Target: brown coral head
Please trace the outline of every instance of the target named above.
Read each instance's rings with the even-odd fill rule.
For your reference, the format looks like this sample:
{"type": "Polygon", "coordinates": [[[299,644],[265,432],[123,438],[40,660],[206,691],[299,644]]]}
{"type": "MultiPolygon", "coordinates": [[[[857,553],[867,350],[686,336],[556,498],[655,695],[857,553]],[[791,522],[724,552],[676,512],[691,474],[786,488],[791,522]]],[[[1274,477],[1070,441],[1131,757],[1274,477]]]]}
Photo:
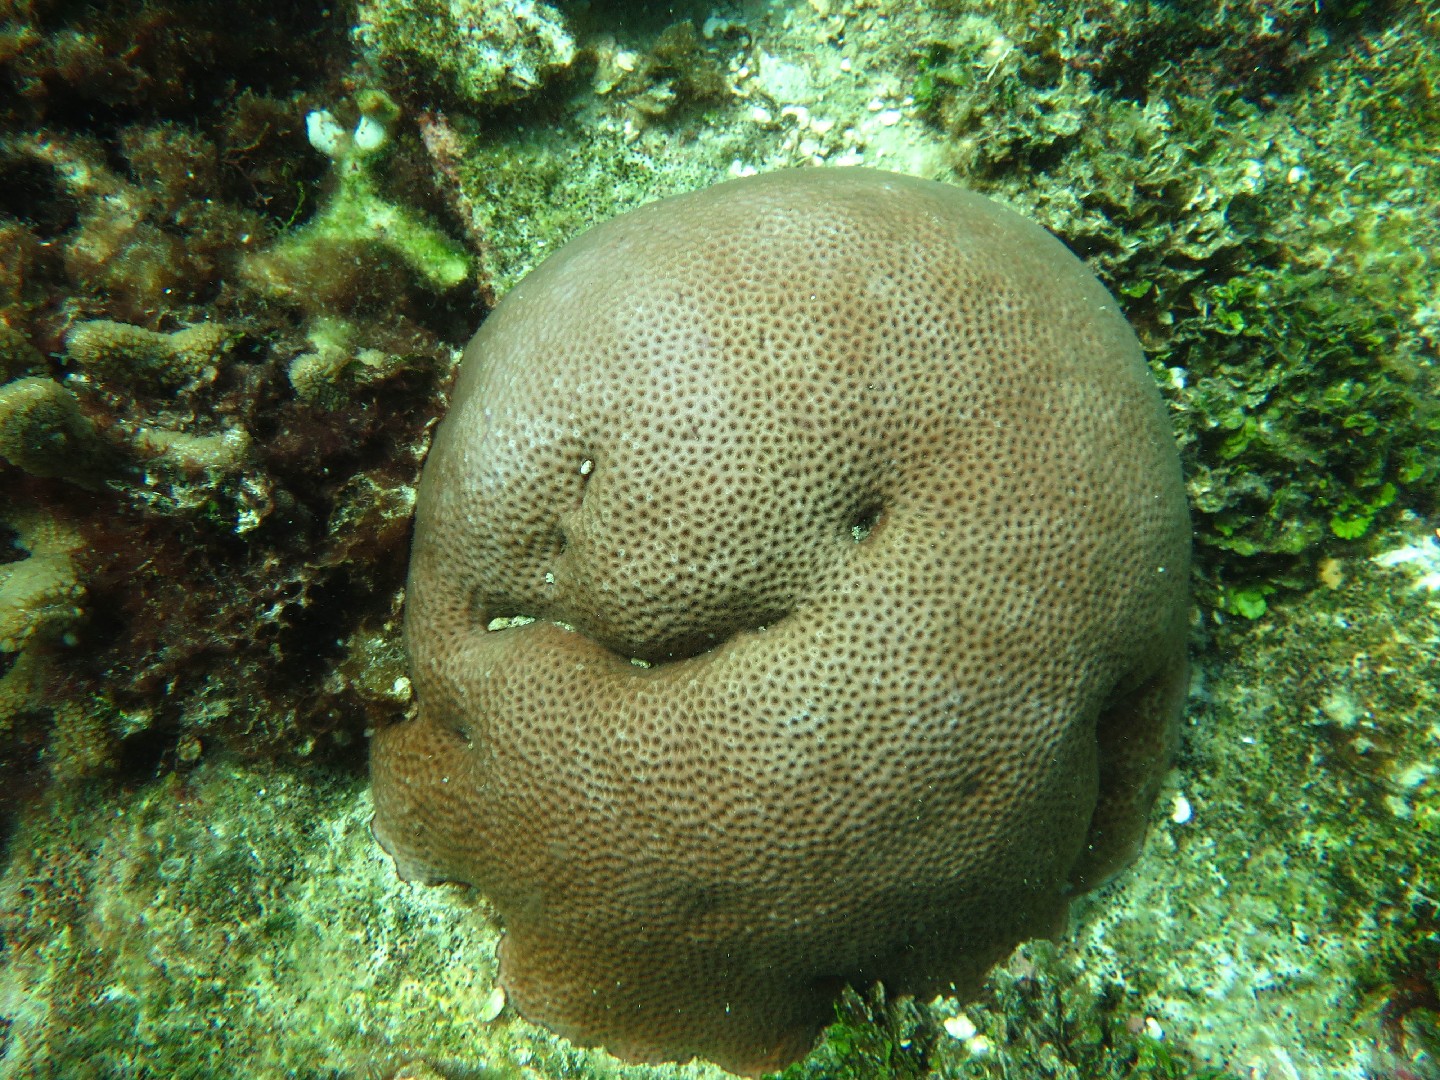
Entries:
{"type": "Polygon", "coordinates": [[[489,895],[506,923],[501,978],[519,1012],[573,1039],[639,1062],[704,1056],[745,1075],[780,1067],[806,1053],[842,985],[883,982],[893,994],[968,993],[1016,942],[1057,926],[1069,895],[1115,871],[1135,849],[1173,740],[1184,687],[1189,529],[1176,450],[1135,338],[1101,284],[1056,239],[998,204],[950,186],[862,169],[815,169],[761,175],[655,203],[599,226],[558,251],[509,294],[470,343],[452,410],[437,433],[420,492],[405,623],[419,717],[378,731],[371,751],[377,835],[409,876],[471,883],[489,895]]]}

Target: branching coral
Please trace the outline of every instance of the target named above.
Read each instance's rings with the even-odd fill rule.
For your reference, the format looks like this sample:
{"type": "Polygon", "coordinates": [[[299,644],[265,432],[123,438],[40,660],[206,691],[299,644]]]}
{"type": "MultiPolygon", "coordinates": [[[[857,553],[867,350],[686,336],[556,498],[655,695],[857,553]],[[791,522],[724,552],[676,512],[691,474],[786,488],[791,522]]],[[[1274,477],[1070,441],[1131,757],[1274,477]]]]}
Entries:
{"type": "Polygon", "coordinates": [[[38,374],[43,373],[46,368],[45,360],[24,335],[4,321],[0,321],[0,381],[11,379],[25,373],[38,374]]]}
{"type": "Polygon", "coordinates": [[[26,554],[19,560],[0,564],[0,750],[12,773],[0,794],[0,814],[8,816],[18,796],[35,787],[45,773],[70,777],[92,773],[109,764],[112,741],[92,714],[57,693],[86,615],[86,592],[79,560],[84,541],[77,530],[42,511],[11,511],[0,523],[13,537],[13,548],[26,554]],[[36,768],[43,757],[49,768],[36,768]]]}
{"type": "Polygon", "coordinates": [[[104,293],[110,310],[138,320],[155,310],[208,299],[235,254],[235,237],[265,235],[265,219],[242,208],[212,203],[203,193],[215,189],[202,183],[206,174],[215,175],[214,145],[190,132],[165,129],[160,140],[138,134],[123,146],[135,175],[125,175],[109,167],[104,146],[88,136],[19,135],[0,140],[0,171],[31,175],[44,192],[74,214],[60,247],[63,272],[91,293],[104,293]],[[155,183],[153,158],[193,179],[191,184],[171,187],[155,183]]]}
{"type": "Polygon", "coordinates": [[[95,616],[71,628],[77,643],[62,665],[32,664],[28,647],[7,670],[56,707],[20,710],[3,776],[33,767],[43,747],[69,746],[48,756],[52,773],[83,760],[87,740],[102,759],[144,770],[220,743],[246,756],[344,754],[376,712],[404,701],[399,655],[385,629],[396,613],[415,469],[450,368],[450,341],[470,326],[467,261],[462,249],[424,219],[428,175],[418,137],[396,133],[398,111],[379,94],[355,93],[325,47],[346,44],[347,27],[310,3],[276,14],[250,2],[124,3],[101,5],[14,4],[0,37],[0,161],[0,475],[8,496],[44,507],[82,538],[74,562],[95,616]],[[370,159],[307,150],[305,118],[327,100],[350,128],[363,116],[386,137],[370,159]]]}
{"type": "Polygon", "coordinates": [[[92,483],[107,471],[107,449],[91,420],[82,413],[75,395],[64,386],[48,378],[30,377],[15,380],[0,386],[0,457],[34,476],[52,478],[61,477],[84,484],[92,483]]]}
{"type": "Polygon", "coordinates": [[[88,523],[86,569],[106,617],[90,627],[87,659],[69,671],[69,682],[107,702],[115,730],[133,735],[172,727],[185,739],[218,739],[244,754],[299,753],[350,743],[367,708],[390,707],[400,672],[397,652],[365,645],[395,613],[399,552],[406,536],[415,446],[407,441],[445,368],[416,356],[336,346],[329,365],[313,372],[305,400],[294,397],[287,362],[275,355],[255,355],[253,343],[226,351],[236,336],[224,327],[199,327],[167,336],[112,324],[84,324],[73,331],[70,344],[83,352],[105,342],[108,362],[89,365],[85,390],[105,419],[107,438],[125,454],[116,515],[104,528],[88,523]],[[285,547],[303,536],[314,547],[307,559],[281,557],[285,547]],[[223,656],[224,675],[207,669],[223,656]],[[201,348],[178,347],[199,336],[201,348]],[[374,689],[357,691],[352,676],[374,689]]]}
{"type": "Polygon", "coordinates": [[[26,553],[26,557],[18,561],[0,564],[0,652],[16,653],[31,643],[52,644],[61,642],[71,635],[83,615],[81,605],[85,592],[77,575],[75,556],[84,541],[73,531],[35,511],[15,516],[4,523],[16,533],[15,545],[26,553]]]}
{"type": "Polygon", "coordinates": [[[90,375],[104,381],[173,391],[193,389],[200,384],[212,382],[218,377],[220,364],[238,336],[233,330],[218,324],[199,324],[166,334],[150,331],[141,327],[105,320],[95,320],[75,325],[65,338],[68,357],[90,375]]]}
{"type": "Polygon", "coordinates": [[[311,59],[317,35],[300,32],[282,47],[273,36],[286,20],[263,18],[233,48],[195,20],[250,18],[248,6],[199,3],[183,10],[134,4],[68,9],[24,5],[0,55],[0,80],[23,91],[0,106],[9,122],[0,138],[0,239],[13,257],[0,261],[0,477],[8,497],[44,508],[82,539],[72,560],[92,617],[72,625],[73,648],[44,635],[3,661],[14,702],[0,782],[123,767],[143,771],[223,745],[244,756],[352,754],[367,723],[406,700],[402,663],[393,639],[415,472],[449,370],[461,312],[471,300],[465,253],[413,207],[429,182],[418,137],[396,135],[397,110],[378,94],[347,95],[328,65],[311,59]],[[385,151],[366,160],[341,152],[333,162],[305,147],[306,114],[316,112],[293,73],[302,70],[352,127],[360,116],[375,119],[385,151]],[[204,75],[226,84],[168,114],[175,85],[201,86],[188,57],[166,74],[167,51],[188,34],[199,56],[248,63],[204,75]],[[277,66],[251,55],[263,41],[285,60],[277,66]],[[63,73],[108,56],[74,80],[63,73]],[[128,32],[134,47],[111,48],[128,32]]]}

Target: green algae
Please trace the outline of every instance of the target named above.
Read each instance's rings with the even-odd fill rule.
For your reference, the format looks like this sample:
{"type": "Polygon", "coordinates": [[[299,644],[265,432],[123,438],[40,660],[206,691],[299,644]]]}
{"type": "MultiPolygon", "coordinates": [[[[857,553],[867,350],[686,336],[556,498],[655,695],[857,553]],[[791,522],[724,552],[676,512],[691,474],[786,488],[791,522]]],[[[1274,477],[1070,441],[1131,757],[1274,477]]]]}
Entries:
{"type": "Polygon", "coordinates": [[[882,987],[873,987],[863,996],[848,986],[835,1005],[835,1022],[826,1029],[821,1040],[809,1056],[774,1075],[780,1080],[879,1080],[918,1080],[927,1075],[938,1028],[933,1018],[912,1000],[887,1001],[882,987]]]}
{"type": "Polygon", "coordinates": [[[452,178],[474,210],[469,229],[484,240],[480,255],[485,274],[498,294],[503,295],[545,256],[588,227],[656,198],[701,188],[726,177],[730,163],[753,152],[755,133],[746,129],[710,131],[660,169],[648,148],[628,139],[622,125],[602,125],[577,117],[562,125],[534,127],[496,137],[476,125],[455,122],[455,137],[461,148],[452,178]]]}
{"type": "Polygon", "coordinates": [[[1223,9],[1149,6],[1109,40],[1097,40],[1101,3],[1070,11],[1038,2],[1021,17],[982,19],[973,5],[958,5],[953,30],[928,43],[917,59],[916,105],[951,138],[958,175],[1031,213],[1079,250],[1123,299],[1172,401],[1196,515],[1204,603],[1245,615],[1232,599],[1264,587],[1304,587],[1319,555],[1365,537],[1402,507],[1432,508],[1440,478],[1440,412],[1430,317],[1440,244],[1440,182],[1433,156],[1413,152],[1434,124],[1440,53],[1434,46],[1436,5],[1416,5],[1387,29],[1364,23],[1390,9],[1366,4],[1347,15],[1293,4],[1242,4],[1223,9]],[[1235,60],[1269,50],[1285,58],[1264,87],[1249,85],[1235,60]],[[1156,52],[1154,34],[1170,38],[1166,51],[1156,52]]]}
{"type": "Polygon", "coordinates": [[[364,1063],[396,1066],[409,1057],[442,1056],[464,1045],[485,987],[493,981],[495,934],[453,911],[443,894],[412,894],[415,904],[394,901],[401,887],[371,846],[361,792],[354,783],[220,766],[200,770],[128,796],[73,788],[25,833],[3,883],[8,956],[5,997],[22,991],[30,1004],[11,1020],[6,1060],[27,1062],[36,1075],[227,1075],[241,1061],[255,1075],[345,1076],[364,1063]],[[406,963],[417,937],[439,950],[424,968],[406,963]],[[442,956],[451,950],[467,960],[446,970],[442,956]],[[409,1011],[422,1009],[428,1021],[410,1030],[409,1011]],[[68,857],[77,844],[92,854],[83,864],[68,857]],[[26,905],[52,921],[22,920],[26,905]]]}
{"type": "MultiPolygon", "coordinates": [[[[381,140],[381,146],[365,146],[345,132],[335,136],[337,146],[324,146],[334,157],[332,186],[316,213],[300,225],[286,231],[272,245],[249,256],[244,270],[258,287],[300,297],[314,281],[328,276],[332,262],[345,258],[349,248],[366,247],[415,275],[428,289],[442,293],[462,285],[470,276],[470,257],[460,244],[411,208],[384,194],[377,173],[383,166],[383,142],[389,139],[381,120],[374,120],[375,138],[381,140]]],[[[386,99],[385,123],[393,123],[393,104],[386,99]]],[[[336,122],[326,113],[311,113],[312,118],[323,117],[332,125],[336,122]]]]}
{"type": "Polygon", "coordinates": [[[267,254],[272,261],[288,264],[289,276],[300,280],[312,260],[328,258],[332,246],[363,242],[376,242],[437,291],[453,288],[466,280],[469,272],[469,257],[453,239],[405,208],[384,198],[366,168],[341,168],[338,186],[317,215],[293,232],[285,235],[267,254]]]}

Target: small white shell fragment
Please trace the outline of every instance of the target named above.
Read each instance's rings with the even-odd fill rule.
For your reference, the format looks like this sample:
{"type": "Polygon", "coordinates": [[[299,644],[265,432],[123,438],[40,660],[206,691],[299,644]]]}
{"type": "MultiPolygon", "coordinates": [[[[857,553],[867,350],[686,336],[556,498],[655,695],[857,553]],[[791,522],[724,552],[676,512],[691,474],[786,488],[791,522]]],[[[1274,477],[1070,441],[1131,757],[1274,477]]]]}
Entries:
{"type": "Polygon", "coordinates": [[[490,992],[481,1004],[477,1017],[481,1023],[488,1023],[496,1019],[503,1011],[506,1001],[505,991],[497,984],[490,992]]]}
{"type": "Polygon", "coordinates": [[[977,1032],[976,1025],[964,1013],[947,1019],[943,1023],[945,1031],[953,1038],[960,1040],[968,1040],[975,1036],[977,1032]]]}
{"type": "Polygon", "coordinates": [[[579,467],[579,471],[580,475],[585,476],[589,474],[593,469],[593,460],[587,458],[582,461],[579,467]]]}
{"type": "Polygon", "coordinates": [[[886,127],[892,127],[899,123],[902,118],[902,114],[900,110],[894,109],[887,109],[880,112],[877,117],[880,124],[886,127]]]}
{"type": "Polygon", "coordinates": [[[1170,817],[1172,822],[1176,824],[1185,824],[1191,819],[1193,812],[1190,802],[1183,794],[1177,793],[1172,800],[1172,811],[1170,817]]]}
{"type": "Polygon", "coordinates": [[[753,122],[763,125],[767,125],[771,123],[773,119],[771,112],[762,106],[753,106],[750,111],[750,117],[753,122]]]}
{"type": "Polygon", "coordinates": [[[317,110],[308,113],[305,119],[307,139],[315,149],[331,157],[335,157],[340,154],[348,140],[347,134],[332,114],[326,110],[317,110]]]}
{"type": "Polygon", "coordinates": [[[1144,1024],[1144,1028],[1146,1035],[1155,1040],[1160,1040],[1164,1038],[1164,1030],[1158,1021],[1152,1016],[1146,1016],[1144,1024]]]}
{"type": "Polygon", "coordinates": [[[971,1057],[985,1057],[993,1050],[993,1045],[990,1039],[984,1035],[977,1035],[967,1041],[966,1045],[971,1057]]]}
{"type": "Polygon", "coordinates": [[[361,118],[353,132],[353,142],[356,148],[363,152],[371,152],[383,146],[388,140],[388,131],[380,121],[367,115],[361,118]]]}

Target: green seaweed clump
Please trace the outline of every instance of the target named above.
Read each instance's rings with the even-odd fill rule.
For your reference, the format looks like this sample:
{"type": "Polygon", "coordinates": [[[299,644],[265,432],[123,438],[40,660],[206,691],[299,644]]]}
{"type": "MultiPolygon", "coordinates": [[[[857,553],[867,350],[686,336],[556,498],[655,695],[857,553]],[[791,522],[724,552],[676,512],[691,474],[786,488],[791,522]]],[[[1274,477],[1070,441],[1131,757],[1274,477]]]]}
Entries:
{"type": "Polygon", "coordinates": [[[520,1074],[500,1053],[476,1053],[474,1037],[496,1018],[484,1006],[494,986],[496,933],[478,920],[457,920],[450,901],[406,889],[372,853],[366,801],[359,783],[323,770],[257,769],[200,762],[193,771],[135,790],[118,790],[105,782],[56,787],[43,809],[30,816],[0,879],[0,995],[8,1002],[0,1049],[14,1075],[50,1077],[232,1076],[241,1061],[246,1075],[320,1077],[377,1076],[513,1078],[520,1074]]]}
{"type": "Polygon", "coordinates": [[[1212,609],[1254,618],[1274,588],[1309,586],[1320,558],[1368,540],[1403,508],[1428,512],[1440,505],[1440,348],[1433,283],[1440,275],[1440,162],[1417,151],[1440,118],[1440,58],[1431,36],[1440,5],[1360,5],[1349,8],[1259,0],[1225,7],[1152,5],[1110,30],[1104,2],[1064,5],[1044,1],[985,11],[964,3],[916,58],[916,105],[945,135],[958,178],[1037,217],[1082,254],[1122,301],[1171,400],[1196,519],[1202,601],[1212,609]]]}
{"type": "Polygon", "coordinates": [[[937,1052],[937,1074],[962,1080],[997,1080],[1017,1076],[1039,1076],[1071,1080],[1236,1080],[1231,1073],[1199,1063],[1194,1054],[1166,1034],[1153,1016],[1146,1015],[1138,1001],[1116,982],[1097,985],[1046,941],[1023,945],[1004,966],[993,971],[979,999],[959,1013],[965,1037],[941,1040],[937,1052]]]}
{"type": "Polygon", "coordinates": [[[847,985],[835,1005],[836,1021],[826,1028],[820,1044],[805,1058],[774,1075],[779,1080],[920,1080],[928,1075],[932,1047],[938,1036],[938,1028],[924,1009],[908,998],[888,1002],[882,985],[876,984],[863,995],[847,985]]]}

